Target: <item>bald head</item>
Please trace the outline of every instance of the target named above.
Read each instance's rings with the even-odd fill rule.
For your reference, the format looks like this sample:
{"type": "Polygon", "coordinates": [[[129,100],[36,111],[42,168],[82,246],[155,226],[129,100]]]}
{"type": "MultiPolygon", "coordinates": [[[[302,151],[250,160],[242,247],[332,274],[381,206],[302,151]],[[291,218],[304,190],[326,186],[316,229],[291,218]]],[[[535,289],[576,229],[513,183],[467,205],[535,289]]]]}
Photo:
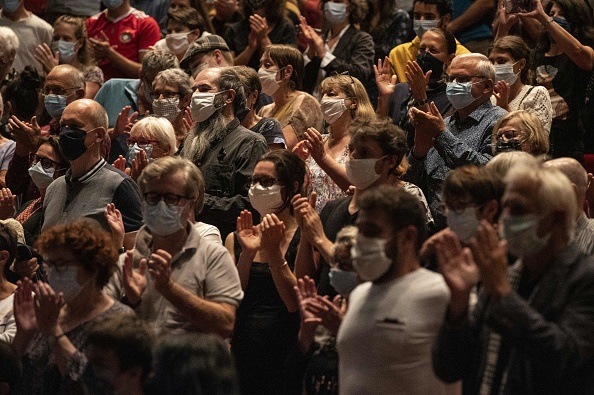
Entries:
{"type": "Polygon", "coordinates": [[[586,170],[583,167],[578,161],[572,158],[563,157],[555,159],[545,162],[543,166],[557,169],[567,176],[571,183],[575,185],[575,190],[579,206],[581,207],[584,200],[588,184],[588,178],[586,170]]]}
{"type": "Polygon", "coordinates": [[[64,83],[68,89],[85,89],[85,84],[86,86],[84,75],[80,70],[72,66],[67,64],[55,66],[48,74],[46,79],[56,79],[64,83]]]}
{"type": "Polygon", "coordinates": [[[108,127],[108,116],[104,108],[96,101],[89,99],[81,99],[73,102],[66,107],[63,114],[63,118],[70,119],[72,115],[76,115],[77,118],[83,121],[82,123],[89,126],[89,129],[103,127],[106,131],[108,127]]]}

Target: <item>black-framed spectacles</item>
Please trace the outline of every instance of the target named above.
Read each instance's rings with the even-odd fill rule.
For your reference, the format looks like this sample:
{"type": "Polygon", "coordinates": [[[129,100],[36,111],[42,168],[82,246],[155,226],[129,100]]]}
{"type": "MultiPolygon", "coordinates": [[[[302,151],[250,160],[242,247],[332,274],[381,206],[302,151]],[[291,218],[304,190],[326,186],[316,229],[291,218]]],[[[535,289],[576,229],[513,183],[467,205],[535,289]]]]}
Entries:
{"type": "Polygon", "coordinates": [[[148,146],[154,146],[159,144],[159,140],[141,140],[129,138],[126,141],[128,147],[131,148],[136,144],[137,144],[139,148],[144,149],[148,146]]]}
{"type": "Polygon", "coordinates": [[[263,187],[266,188],[270,187],[276,183],[281,181],[277,179],[269,176],[261,175],[263,176],[252,176],[250,179],[250,184],[252,185],[259,184],[263,187]]]}
{"type": "Polygon", "coordinates": [[[350,76],[350,74],[348,70],[340,73],[339,73],[336,71],[332,72],[331,75],[332,76],[334,77],[339,76],[347,76],[350,78],[351,82],[351,84],[354,84],[354,80],[352,76],[350,76]]]}
{"type": "Polygon", "coordinates": [[[154,192],[149,192],[144,194],[145,201],[150,205],[157,205],[162,199],[168,206],[175,206],[183,199],[187,200],[192,199],[191,197],[183,196],[171,193],[165,194],[161,194],[154,192]]]}
{"type": "Polygon", "coordinates": [[[446,76],[445,79],[447,83],[457,82],[460,83],[466,83],[470,82],[473,78],[481,78],[485,79],[488,77],[476,75],[472,75],[470,76],[446,76]]]}
{"type": "Polygon", "coordinates": [[[35,153],[31,153],[29,157],[30,161],[30,162],[33,166],[34,165],[41,161],[41,166],[45,169],[49,169],[54,167],[54,163],[55,164],[57,169],[60,165],[60,163],[54,161],[49,158],[43,157],[40,156],[35,153]]]}
{"type": "Polygon", "coordinates": [[[178,97],[180,97],[180,93],[179,92],[165,91],[161,92],[157,91],[153,91],[152,94],[152,100],[156,100],[160,99],[161,95],[162,95],[164,99],[170,99],[178,97]]]}

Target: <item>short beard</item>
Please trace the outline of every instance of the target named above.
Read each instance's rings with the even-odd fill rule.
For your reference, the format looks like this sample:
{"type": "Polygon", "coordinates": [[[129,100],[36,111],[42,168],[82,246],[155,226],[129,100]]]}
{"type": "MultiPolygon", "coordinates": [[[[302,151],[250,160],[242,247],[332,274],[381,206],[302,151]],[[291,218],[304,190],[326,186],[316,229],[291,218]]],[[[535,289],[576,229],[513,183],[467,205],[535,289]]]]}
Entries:
{"type": "Polygon", "coordinates": [[[189,132],[184,141],[184,145],[180,153],[182,157],[192,160],[196,164],[202,161],[208,150],[212,142],[223,138],[227,133],[226,128],[228,123],[222,113],[222,109],[218,109],[213,115],[203,122],[197,123],[193,129],[189,132]]]}

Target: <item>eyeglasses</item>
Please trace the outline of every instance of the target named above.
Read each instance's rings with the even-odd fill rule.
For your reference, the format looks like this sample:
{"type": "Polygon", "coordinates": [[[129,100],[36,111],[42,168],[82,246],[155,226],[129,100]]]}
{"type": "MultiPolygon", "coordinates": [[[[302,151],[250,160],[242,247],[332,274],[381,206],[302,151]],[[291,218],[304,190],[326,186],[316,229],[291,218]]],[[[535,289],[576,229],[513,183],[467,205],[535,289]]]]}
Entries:
{"type": "Polygon", "coordinates": [[[250,182],[252,186],[258,184],[259,184],[263,187],[266,188],[270,187],[276,183],[274,182],[278,182],[281,181],[277,179],[269,176],[261,175],[263,176],[255,176],[251,177],[250,182]]]}
{"type": "Polygon", "coordinates": [[[139,148],[144,149],[148,146],[150,145],[151,147],[159,144],[159,141],[155,140],[141,140],[129,138],[126,141],[128,147],[131,148],[136,144],[137,144],[139,148]]]}
{"type": "Polygon", "coordinates": [[[349,71],[346,71],[339,73],[335,71],[331,73],[332,78],[333,77],[342,76],[347,76],[350,78],[351,82],[351,84],[354,84],[354,80],[352,76],[351,77],[349,71]]]}
{"type": "Polygon", "coordinates": [[[75,87],[71,88],[66,88],[66,89],[59,87],[44,87],[43,92],[42,90],[42,95],[45,96],[52,94],[60,96],[65,95],[68,91],[72,91],[78,89],[80,89],[75,87]]]}
{"type": "Polygon", "coordinates": [[[62,259],[54,260],[49,260],[45,259],[44,258],[43,263],[46,267],[50,266],[54,267],[56,272],[58,273],[62,273],[66,272],[69,266],[74,266],[80,264],[80,260],[60,260],[62,259]]]}
{"type": "Polygon", "coordinates": [[[164,99],[172,99],[170,98],[180,97],[180,93],[179,92],[165,91],[153,91],[152,94],[152,99],[154,100],[158,100],[162,95],[164,99]]]}
{"type": "Polygon", "coordinates": [[[167,205],[171,206],[175,206],[183,199],[187,200],[192,199],[191,197],[183,196],[171,193],[165,194],[161,194],[154,192],[149,192],[144,194],[145,201],[150,205],[157,205],[163,199],[167,205]]]}
{"type": "Polygon", "coordinates": [[[460,83],[466,83],[470,82],[473,78],[481,78],[485,79],[488,77],[483,76],[479,76],[473,75],[475,76],[446,76],[445,79],[447,83],[457,82],[460,83]]]}
{"type": "Polygon", "coordinates": [[[496,139],[505,141],[514,139],[516,137],[520,136],[520,132],[519,131],[511,130],[505,130],[507,131],[502,131],[497,133],[496,139]]]}
{"type": "Polygon", "coordinates": [[[56,167],[60,166],[60,163],[52,160],[50,158],[42,157],[32,152],[29,156],[30,161],[32,165],[34,165],[41,161],[41,166],[45,169],[49,169],[53,167],[55,163],[56,167]]]}

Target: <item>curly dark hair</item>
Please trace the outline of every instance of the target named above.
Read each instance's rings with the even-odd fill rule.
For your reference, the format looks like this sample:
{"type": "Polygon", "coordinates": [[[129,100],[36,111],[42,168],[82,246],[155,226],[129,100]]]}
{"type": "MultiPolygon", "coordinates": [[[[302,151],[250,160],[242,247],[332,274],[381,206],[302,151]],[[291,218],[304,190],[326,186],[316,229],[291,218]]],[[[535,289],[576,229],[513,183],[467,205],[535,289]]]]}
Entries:
{"type": "Polygon", "coordinates": [[[92,274],[97,273],[96,285],[100,290],[107,284],[110,278],[117,268],[118,252],[111,235],[102,228],[95,222],[87,219],[80,219],[68,224],[54,226],[42,232],[36,243],[36,248],[41,254],[64,250],[69,251],[79,260],[81,265],[87,272],[92,274]]]}
{"type": "Polygon", "coordinates": [[[15,115],[22,120],[29,121],[36,111],[38,107],[40,98],[39,94],[44,84],[44,78],[31,66],[26,66],[19,76],[7,84],[3,95],[4,103],[10,101],[15,115]]]}

